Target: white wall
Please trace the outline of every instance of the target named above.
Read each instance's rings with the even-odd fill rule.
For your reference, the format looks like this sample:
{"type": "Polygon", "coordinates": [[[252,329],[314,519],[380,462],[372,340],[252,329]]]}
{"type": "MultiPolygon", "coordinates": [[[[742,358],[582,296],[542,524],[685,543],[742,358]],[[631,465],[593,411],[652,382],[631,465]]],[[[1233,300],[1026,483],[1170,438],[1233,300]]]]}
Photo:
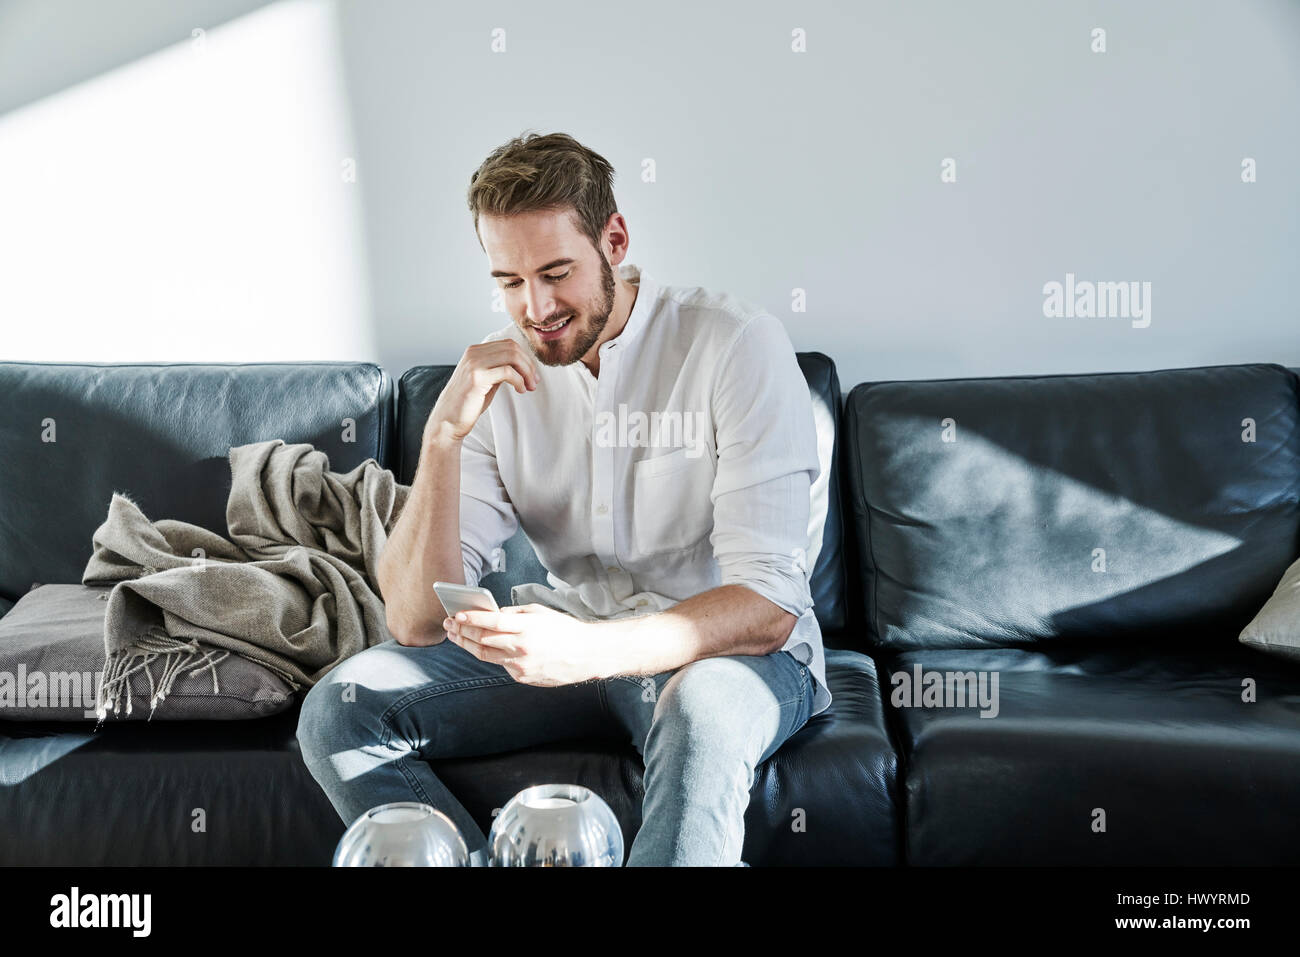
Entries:
{"type": "Polygon", "coordinates": [[[1253,361],[1300,365],[1300,320],[1291,286],[1300,250],[1300,4],[1279,0],[1056,3],[1010,2],[541,4],[291,1],[281,3],[7,0],[0,16],[0,359],[184,361],[343,358],[380,361],[394,376],[415,363],[455,361],[464,347],[507,320],[489,309],[493,285],[463,202],[468,176],[490,149],[524,129],[568,131],[615,164],[617,197],[632,231],[632,258],[664,283],[725,289],[783,318],[797,348],[831,354],[846,386],[867,379],[1107,371],[1253,361]],[[1151,282],[1150,323],[1043,316],[1043,285],[1069,273],[1081,280],[1151,282]],[[1257,183],[1241,182],[1244,157],[1257,161],[1257,183]],[[793,29],[807,31],[807,53],[791,52],[793,29]],[[957,182],[941,183],[941,162],[956,160],[957,182]],[[505,28],[506,52],[492,53],[492,29],[505,28]],[[1095,27],[1106,29],[1106,53],[1091,52],[1095,27]],[[792,290],[806,290],[807,312],[792,311],[792,290]],[[656,163],[657,182],[640,178],[647,157],[656,163]]]}

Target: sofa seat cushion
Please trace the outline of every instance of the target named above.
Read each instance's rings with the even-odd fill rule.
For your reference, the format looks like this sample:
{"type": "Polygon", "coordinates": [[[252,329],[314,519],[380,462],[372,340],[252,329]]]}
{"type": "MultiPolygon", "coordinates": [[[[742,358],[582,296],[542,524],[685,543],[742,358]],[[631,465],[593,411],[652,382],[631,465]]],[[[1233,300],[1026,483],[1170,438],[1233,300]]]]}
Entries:
{"type": "Polygon", "coordinates": [[[255,865],[328,863],[344,827],[301,760],[295,736],[299,706],[269,717],[243,721],[108,722],[99,729],[61,722],[0,723],[0,865],[255,865]]]}
{"type": "MultiPolygon", "coordinates": [[[[815,717],[757,771],[747,812],[743,860],[755,865],[845,864],[850,865],[894,865],[900,862],[901,844],[896,758],[885,724],[879,684],[872,659],[853,651],[827,650],[827,677],[833,699],[830,709],[815,717]]],[[[493,812],[526,786],[547,781],[574,783],[590,788],[607,801],[620,820],[628,848],[640,825],[643,764],[632,746],[595,740],[559,743],[525,751],[436,762],[433,769],[486,831],[491,825],[493,812]]]]}
{"type": "Polygon", "coordinates": [[[1217,648],[1174,651],[1177,636],[1163,636],[1149,647],[1065,645],[1042,651],[1015,649],[910,651],[882,658],[881,679],[891,720],[898,729],[903,766],[909,865],[1198,865],[1293,864],[1300,860],[1300,833],[1293,818],[1300,795],[1300,667],[1240,645],[1227,633],[1217,648]],[[894,706],[903,686],[894,675],[914,677],[919,672],[972,672],[998,676],[997,714],[981,718],[981,707],[931,707],[911,696],[894,706]],[[1252,679],[1256,701],[1243,701],[1245,679],[1252,679]],[[1104,832],[1094,830],[1095,808],[1104,811],[1104,832]]]}
{"type": "MultiPolygon", "coordinates": [[[[97,732],[49,722],[0,725],[0,864],[327,864],[345,827],[302,763],[295,736],[298,705],[281,714],[245,722],[183,722],[106,725],[97,732]],[[194,809],[202,809],[207,832],[193,832],[194,809]]],[[[760,769],[751,792],[744,859],[752,864],[897,864],[901,850],[895,761],[874,664],[860,653],[832,650],[827,652],[827,674],[834,700],[831,709],[814,718],[760,769]]],[[[608,802],[622,822],[628,847],[640,823],[642,763],[634,749],[607,740],[583,740],[509,753],[436,762],[433,767],[487,833],[495,811],[525,786],[556,780],[592,788],[608,802]]]]}

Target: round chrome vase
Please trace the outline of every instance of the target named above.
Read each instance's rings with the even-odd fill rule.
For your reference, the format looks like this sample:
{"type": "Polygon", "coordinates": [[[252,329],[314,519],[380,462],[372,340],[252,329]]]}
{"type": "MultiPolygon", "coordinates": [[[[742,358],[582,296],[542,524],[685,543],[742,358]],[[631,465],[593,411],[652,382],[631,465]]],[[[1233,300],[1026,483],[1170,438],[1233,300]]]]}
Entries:
{"type": "Polygon", "coordinates": [[[530,787],[518,793],[498,814],[489,834],[489,864],[495,866],[622,866],[624,845],[621,828],[612,810],[598,795],[583,786],[562,784],[545,784],[530,787]]]}
{"type": "Polygon", "coordinates": [[[378,806],[367,811],[349,826],[337,846],[332,866],[469,866],[470,860],[466,843],[455,824],[445,815],[426,804],[415,802],[398,802],[378,806]]]}

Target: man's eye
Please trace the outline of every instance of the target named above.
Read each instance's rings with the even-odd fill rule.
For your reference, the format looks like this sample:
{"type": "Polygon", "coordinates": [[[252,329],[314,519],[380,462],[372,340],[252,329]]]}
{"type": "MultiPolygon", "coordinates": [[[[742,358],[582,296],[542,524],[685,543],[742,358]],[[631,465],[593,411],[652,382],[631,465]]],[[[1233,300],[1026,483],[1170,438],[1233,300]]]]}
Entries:
{"type": "MultiPolygon", "coordinates": [[[[568,277],[571,271],[566,271],[565,273],[558,275],[546,275],[543,277],[553,282],[562,281],[568,277]]],[[[503,288],[513,288],[519,285],[521,281],[518,280],[505,284],[503,288]]]]}

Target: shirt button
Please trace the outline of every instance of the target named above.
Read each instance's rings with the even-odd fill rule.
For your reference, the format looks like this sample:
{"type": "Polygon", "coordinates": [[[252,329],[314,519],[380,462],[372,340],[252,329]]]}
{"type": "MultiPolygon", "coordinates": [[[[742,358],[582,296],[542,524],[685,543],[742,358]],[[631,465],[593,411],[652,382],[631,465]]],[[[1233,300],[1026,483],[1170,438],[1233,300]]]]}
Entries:
{"type": "Polygon", "coordinates": [[[608,509],[606,505],[602,504],[597,507],[596,512],[599,514],[603,514],[607,513],[608,509]]]}
{"type": "Polygon", "coordinates": [[[636,606],[639,607],[645,606],[649,603],[647,599],[642,598],[636,602],[636,606]]]}
{"type": "Polygon", "coordinates": [[[619,571],[619,568],[616,566],[607,566],[607,572],[611,573],[615,573],[619,571]]]}

